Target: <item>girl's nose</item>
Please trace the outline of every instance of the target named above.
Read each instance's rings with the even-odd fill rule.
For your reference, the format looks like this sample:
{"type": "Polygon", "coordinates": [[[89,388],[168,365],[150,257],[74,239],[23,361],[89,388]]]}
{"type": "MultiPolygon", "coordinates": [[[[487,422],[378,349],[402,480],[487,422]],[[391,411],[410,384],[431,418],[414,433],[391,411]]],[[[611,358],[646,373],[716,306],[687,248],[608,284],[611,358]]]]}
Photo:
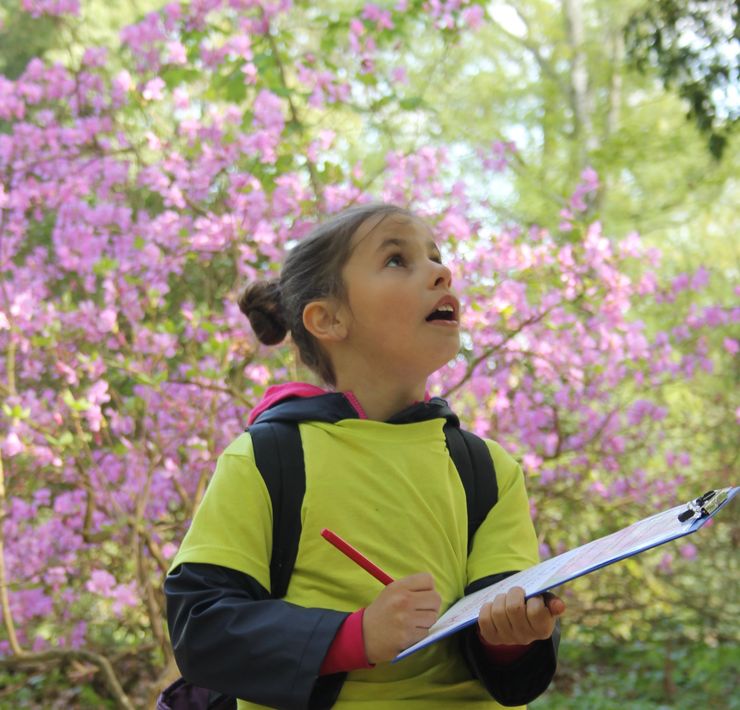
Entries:
{"type": "Polygon", "coordinates": [[[441,285],[448,287],[446,288],[451,288],[452,277],[451,270],[446,265],[435,262],[433,262],[434,268],[434,286],[437,287],[441,285]]]}

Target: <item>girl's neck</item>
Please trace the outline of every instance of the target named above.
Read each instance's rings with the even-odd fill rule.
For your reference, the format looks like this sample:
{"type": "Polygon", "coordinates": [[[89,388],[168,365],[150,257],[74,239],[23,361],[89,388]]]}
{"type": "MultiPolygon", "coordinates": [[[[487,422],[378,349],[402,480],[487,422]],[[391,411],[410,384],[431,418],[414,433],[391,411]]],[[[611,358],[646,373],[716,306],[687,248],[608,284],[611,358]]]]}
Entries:
{"type": "Polygon", "coordinates": [[[424,400],[425,392],[425,381],[414,386],[400,386],[395,383],[338,380],[336,390],[342,392],[351,392],[357,399],[368,419],[380,421],[385,421],[395,414],[416,402],[424,400]]]}

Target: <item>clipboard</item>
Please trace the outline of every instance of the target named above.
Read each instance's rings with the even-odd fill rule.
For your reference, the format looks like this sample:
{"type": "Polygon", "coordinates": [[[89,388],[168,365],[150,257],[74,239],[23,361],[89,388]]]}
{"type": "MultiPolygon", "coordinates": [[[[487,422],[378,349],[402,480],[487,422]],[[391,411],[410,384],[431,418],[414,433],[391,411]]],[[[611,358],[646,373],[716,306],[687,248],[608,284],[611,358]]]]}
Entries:
{"type": "Polygon", "coordinates": [[[400,653],[392,662],[397,662],[417,651],[476,622],[480,608],[496,596],[516,586],[524,587],[526,599],[532,597],[619,561],[695,532],[704,525],[734,498],[740,487],[730,487],[708,491],[696,499],[648,517],[609,535],[587,543],[506,578],[497,583],[464,597],[450,607],[429,630],[426,637],[400,653]]]}

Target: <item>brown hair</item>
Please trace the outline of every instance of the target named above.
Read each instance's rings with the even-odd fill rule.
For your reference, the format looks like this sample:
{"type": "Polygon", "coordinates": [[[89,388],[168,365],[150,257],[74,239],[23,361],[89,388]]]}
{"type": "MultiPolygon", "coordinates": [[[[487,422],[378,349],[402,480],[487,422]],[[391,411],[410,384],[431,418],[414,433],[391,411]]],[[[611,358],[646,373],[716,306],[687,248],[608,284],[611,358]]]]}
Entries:
{"type": "Polygon", "coordinates": [[[372,203],[352,207],[340,212],[316,227],[288,253],[279,279],[257,282],[247,286],[238,300],[239,309],[247,316],[257,337],[263,344],[270,345],[281,342],[289,330],[304,363],[326,383],[332,386],[337,383],[331,361],[316,339],[304,328],[303,312],[307,304],[320,299],[333,297],[345,302],[346,291],[341,272],[352,252],[352,237],[365,221],[377,215],[387,216],[392,214],[413,215],[407,209],[392,204],[372,203]]]}

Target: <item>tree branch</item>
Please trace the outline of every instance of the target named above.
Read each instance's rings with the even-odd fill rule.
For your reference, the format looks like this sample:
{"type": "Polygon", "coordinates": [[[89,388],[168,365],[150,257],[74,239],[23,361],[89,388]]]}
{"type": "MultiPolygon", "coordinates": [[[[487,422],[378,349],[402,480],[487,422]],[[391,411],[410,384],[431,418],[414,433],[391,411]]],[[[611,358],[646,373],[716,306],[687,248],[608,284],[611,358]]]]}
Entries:
{"type": "Polygon", "coordinates": [[[123,689],[109,661],[106,657],[94,652],[85,650],[55,649],[43,652],[15,654],[8,657],[0,657],[0,669],[8,669],[12,670],[26,666],[63,664],[69,661],[83,661],[94,664],[98,667],[109,690],[120,710],[136,710],[123,689]]]}
{"type": "MultiPolygon", "coordinates": [[[[298,127],[303,128],[303,124],[300,118],[289,88],[284,65],[280,56],[278,46],[268,27],[265,34],[271,49],[272,56],[278,68],[282,84],[287,94],[287,99],[291,115],[292,122],[298,127]]],[[[306,154],[305,158],[311,184],[313,191],[318,203],[320,203],[322,198],[322,185],[316,167],[311,159],[306,154]]],[[[262,9],[262,15],[264,20],[264,12],[262,9]]]]}
{"type": "Polygon", "coordinates": [[[4,554],[4,519],[6,515],[5,504],[5,496],[4,473],[2,455],[0,452],[0,604],[2,608],[3,619],[12,653],[18,656],[22,655],[23,651],[18,641],[9,601],[8,590],[8,583],[6,574],[4,554]]]}
{"type": "Polygon", "coordinates": [[[469,380],[480,363],[484,361],[496,352],[500,350],[510,341],[527,327],[541,320],[549,314],[556,306],[552,306],[544,311],[524,321],[514,330],[508,333],[502,341],[493,347],[486,349],[477,357],[470,362],[463,377],[453,386],[445,391],[441,396],[446,398],[459,389],[469,380]]]}

